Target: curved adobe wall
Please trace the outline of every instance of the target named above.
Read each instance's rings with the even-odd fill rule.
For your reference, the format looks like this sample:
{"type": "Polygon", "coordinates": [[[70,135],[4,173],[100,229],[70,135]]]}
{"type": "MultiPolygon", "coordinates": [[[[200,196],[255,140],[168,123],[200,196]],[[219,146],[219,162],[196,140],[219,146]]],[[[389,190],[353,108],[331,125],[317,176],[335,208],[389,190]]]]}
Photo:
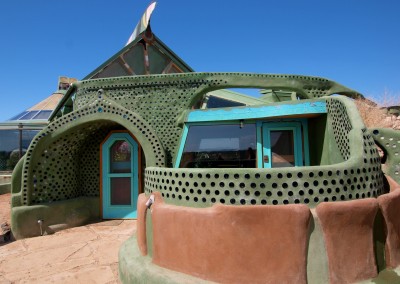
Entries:
{"type": "Polygon", "coordinates": [[[378,145],[380,146],[387,156],[387,159],[383,168],[386,174],[390,176],[398,183],[400,183],[400,131],[398,130],[378,128],[376,129],[370,129],[369,131],[378,145]]]}
{"type": "MultiPolygon", "coordinates": [[[[356,92],[326,79],[315,77],[292,75],[258,74],[236,73],[188,73],[184,74],[177,74],[123,77],[87,80],[74,84],[76,91],[74,105],[75,110],[83,107],[96,97],[100,88],[107,96],[127,110],[136,112],[153,128],[160,139],[167,156],[167,166],[171,166],[176,153],[182,129],[179,124],[182,115],[200,100],[205,93],[213,90],[236,87],[248,87],[261,88],[282,87],[296,91],[303,99],[312,99],[339,93],[355,95],[356,92]]],[[[71,96],[73,89],[70,89],[66,97],[71,96]]],[[[286,102],[291,104],[296,102],[286,102]]]]}
{"type": "Polygon", "coordinates": [[[385,195],[378,197],[378,200],[381,211],[385,221],[386,242],[385,251],[386,264],[388,268],[395,268],[400,266],[400,223],[399,219],[400,213],[400,187],[397,183],[392,183],[393,187],[391,188],[391,192],[385,195]]]}
{"type": "MultiPolygon", "coordinates": [[[[234,206],[216,205],[210,208],[188,208],[164,204],[159,194],[156,195],[151,214],[153,230],[153,262],[160,266],[213,281],[225,283],[261,283],[267,279],[271,283],[285,282],[298,283],[306,283],[307,238],[311,214],[307,206],[303,205],[273,206],[234,206]]],[[[142,226],[143,219],[139,218],[139,226],[142,226]]]]}
{"type": "Polygon", "coordinates": [[[145,184],[146,194],[160,190],[167,203],[195,207],[207,207],[217,203],[233,205],[270,205],[303,203],[313,207],[322,202],[353,200],[378,196],[383,193],[384,187],[379,155],[374,142],[361,121],[354,104],[349,99],[342,97],[327,98],[328,122],[325,146],[323,150],[325,156],[329,155],[340,156],[342,162],[331,165],[267,169],[206,169],[179,169],[148,167],[145,174],[145,184]]]}
{"type": "Polygon", "coordinates": [[[161,147],[158,138],[150,126],[137,114],[125,110],[104,95],[100,95],[86,106],[55,121],[38,134],[32,142],[27,152],[23,168],[21,204],[26,205],[43,203],[74,198],[81,196],[99,196],[99,146],[111,129],[126,129],[132,133],[142,146],[148,166],[155,165],[164,166],[165,154],[161,147]]]}
{"type": "MultiPolygon", "coordinates": [[[[142,145],[149,166],[163,167],[166,161],[169,166],[175,153],[182,129],[178,126],[180,117],[184,111],[190,109],[205,92],[228,87],[271,87],[288,86],[304,98],[315,98],[336,93],[356,94],[355,92],[336,83],[322,78],[290,75],[271,75],[231,73],[192,73],[166,75],[123,77],[83,81],[75,84],[68,92],[66,99],[74,99],[74,111],[62,116],[54,121],[33,140],[27,152],[23,168],[21,196],[20,204],[27,205],[74,198],[82,195],[82,191],[78,188],[79,174],[88,175],[88,187],[96,182],[96,172],[91,169],[94,165],[87,167],[83,173],[79,170],[82,166],[81,158],[85,159],[81,154],[92,151],[86,159],[94,162],[95,151],[89,146],[92,142],[88,134],[95,133],[95,139],[100,140],[106,129],[114,129],[111,121],[130,130],[142,145]],[[75,90],[75,95],[70,97],[75,90]]],[[[349,148],[345,141],[337,141],[342,156],[347,159],[349,148]]],[[[90,196],[95,195],[95,187],[85,191],[90,196]]],[[[347,129],[347,134],[351,135],[351,129],[347,129]]],[[[14,207],[20,203],[15,202],[14,207]]]]}
{"type": "Polygon", "coordinates": [[[157,191],[161,192],[167,203],[176,205],[194,207],[208,207],[218,203],[230,205],[274,205],[303,203],[313,207],[322,202],[352,200],[370,197],[376,197],[381,194],[383,187],[382,174],[378,172],[371,174],[367,171],[372,168],[343,167],[333,170],[331,166],[324,166],[317,169],[308,167],[291,169],[283,171],[278,169],[177,169],[147,167],[145,173],[145,188],[147,194],[157,191]]]}
{"type": "Polygon", "coordinates": [[[377,268],[375,262],[373,235],[375,217],[378,210],[378,203],[376,199],[369,198],[367,199],[335,203],[329,202],[320,204],[315,208],[322,227],[328,259],[330,283],[351,283],[375,277],[377,276],[377,268]]]}
{"type": "Polygon", "coordinates": [[[147,166],[165,166],[165,155],[160,142],[153,129],[137,114],[124,109],[105,95],[100,93],[90,103],[76,111],[58,119],[40,132],[33,140],[27,152],[22,165],[14,175],[18,180],[13,178],[12,209],[12,231],[16,238],[30,237],[40,235],[38,220],[44,220],[43,227],[44,231],[51,232],[51,226],[61,224],[64,228],[82,225],[94,219],[99,218],[100,210],[99,205],[100,145],[111,130],[127,130],[132,133],[141,145],[146,157],[147,166]]]}
{"type": "MultiPolygon", "coordinates": [[[[391,193],[382,195],[377,199],[370,198],[359,200],[320,203],[313,211],[313,219],[309,208],[303,205],[271,206],[228,206],[219,204],[206,208],[193,208],[163,203],[164,199],[159,192],[154,192],[155,202],[149,211],[146,206],[147,198],[143,193],[139,199],[138,206],[139,210],[138,218],[137,245],[142,255],[151,258],[153,263],[161,267],[169,268],[162,273],[167,275],[169,270],[178,271],[203,279],[225,283],[240,283],[247,282],[256,283],[275,282],[298,283],[314,282],[321,283],[351,283],[374,278],[378,276],[377,256],[384,253],[386,261],[379,269],[399,267],[400,263],[398,237],[400,230],[400,221],[398,217],[400,205],[400,186],[393,181],[391,193]],[[384,230],[376,218],[378,212],[382,213],[387,232],[385,253],[375,243],[374,234],[384,230]]],[[[134,272],[127,267],[120,270],[123,280],[129,274],[134,272]]],[[[127,253],[120,251],[120,257],[127,253]]],[[[150,271],[147,279],[152,279],[150,271]]]]}

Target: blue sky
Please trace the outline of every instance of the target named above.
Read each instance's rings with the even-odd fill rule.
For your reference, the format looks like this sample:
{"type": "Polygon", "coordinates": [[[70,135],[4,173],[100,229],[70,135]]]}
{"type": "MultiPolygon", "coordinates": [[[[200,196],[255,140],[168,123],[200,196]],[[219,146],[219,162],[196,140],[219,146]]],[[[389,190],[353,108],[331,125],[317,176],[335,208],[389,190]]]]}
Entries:
{"type": "MultiPolygon", "coordinates": [[[[287,0],[275,1],[257,0],[251,1],[205,0],[199,1],[159,0],[150,24],[154,33],[196,71],[273,73],[298,74],[325,77],[357,90],[367,96],[379,100],[385,92],[400,98],[400,1],[394,0],[334,0],[287,0]]],[[[3,1],[0,10],[0,64],[1,100],[0,121],[6,120],[50,95],[56,89],[58,76],[67,76],[81,79],[123,47],[150,1],[134,0],[73,0],[65,1],[43,0],[3,1]]]]}

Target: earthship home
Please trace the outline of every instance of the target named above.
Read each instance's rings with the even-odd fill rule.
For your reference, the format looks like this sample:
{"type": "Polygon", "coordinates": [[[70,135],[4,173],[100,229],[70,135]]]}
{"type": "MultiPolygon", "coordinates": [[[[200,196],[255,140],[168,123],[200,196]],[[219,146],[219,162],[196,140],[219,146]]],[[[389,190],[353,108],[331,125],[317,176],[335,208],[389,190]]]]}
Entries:
{"type": "MultiPolygon", "coordinates": [[[[309,76],[235,73],[186,73],[179,74],[116,76],[109,78],[99,76],[74,83],[50,117],[50,123],[32,141],[25,155],[18,163],[12,177],[12,231],[16,238],[31,237],[63,228],[77,226],[99,219],[138,218],[138,232],[122,246],[119,256],[120,279],[125,283],[203,283],[207,281],[227,283],[346,283],[376,278],[379,272],[397,268],[400,262],[398,209],[400,205],[399,153],[400,135],[397,131],[382,129],[366,129],[351,98],[361,96],[357,92],[327,79],[309,76]],[[223,93],[242,100],[242,105],[207,108],[210,95],[223,93]],[[259,88],[264,95],[257,100],[225,90],[232,88],[259,88]],[[385,151],[385,168],[383,173],[376,143],[385,151]]],[[[142,46],[150,42],[147,27],[124,51],[141,42],[142,46]]],[[[125,57],[123,52],[113,58],[114,63],[125,57]]],[[[94,73],[100,74],[109,68],[107,64],[94,73]]],[[[234,102],[225,98],[221,102],[234,102]]]]}

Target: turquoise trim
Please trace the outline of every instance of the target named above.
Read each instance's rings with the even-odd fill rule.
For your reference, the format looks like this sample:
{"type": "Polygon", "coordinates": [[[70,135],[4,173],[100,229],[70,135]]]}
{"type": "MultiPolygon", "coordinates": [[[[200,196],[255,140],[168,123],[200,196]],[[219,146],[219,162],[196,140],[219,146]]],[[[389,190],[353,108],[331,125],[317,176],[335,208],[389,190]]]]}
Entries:
{"type": "Polygon", "coordinates": [[[263,151],[258,153],[262,153],[262,158],[263,164],[262,162],[264,168],[272,168],[272,161],[271,142],[270,137],[271,131],[280,130],[292,130],[294,137],[294,146],[295,166],[303,166],[302,143],[301,126],[301,122],[263,122],[263,151]],[[268,156],[269,158],[267,162],[264,162],[263,156],[268,156]]]}
{"type": "Polygon", "coordinates": [[[113,133],[102,146],[102,166],[103,164],[102,173],[102,197],[103,219],[112,219],[135,218],[137,217],[137,208],[138,184],[138,169],[139,165],[138,160],[138,145],[128,133],[113,133]],[[131,155],[131,173],[110,173],[110,148],[117,140],[123,140],[128,142],[132,148],[131,155]],[[111,199],[110,184],[111,178],[122,178],[128,176],[131,180],[131,205],[111,205],[111,199]]]}
{"type": "Polygon", "coordinates": [[[184,128],[178,152],[174,167],[177,168],[179,168],[180,163],[182,155],[185,145],[188,132],[189,126],[185,124],[184,127],[184,128]]]}
{"type": "Polygon", "coordinates": [[[326,104],[325,102],[302,102],[304,103],[288,104],[280,104],[255,107],[240,107],[219,109],[197,110],[190,112],[187,118],[187,122],[203,122],[224,121],[231,120],[252,119],[256,119],[272,117],[305,114],[327,113],[326,104]]]}
{"type": "Polygon", "coordinates": [[[256,132],[257,150],[257,168],[261,168],[263,167],[263,163],[262,156],[260,153],[262,153],[263,146],[262,143],[262,123],[261,121],[257,121],[256,124],[256,132]]]}
{"type": "Polygon", "coordinates": [[[308,124],[308,120],[306,119],[302,119],[301,121],[303,129],[302,134],[303,134],[303,138],[304,146],[303,144],[304,150],[304,154],[305,166],[310,166],[310,162],[309,147],[309,139],[308,124]]]}
{"type": "MultiPolygon", "coordinates": [[[[298,118],[294,119],[281,119],[278,121],[244,121],[245,124],[254,123],[256,124],[257,162],[257,168],[271,168],[271,158],[268,163],[263,163],[263,156],[266,154],[271,157],[270,149],[267,147],[271,144],[269,134],[270,130],[283,130],[288,129],[294,131],[295,145],[295,162],[296,166],[310,166],[309,153],[308,124],[308,120],[304,118],[298,118]]],[[[192,123],[187,123],[184,125],[183,132],[176,160],[174,164],[174,168],[179,168],[181,159],[190,127],[196,125],[219,125],[222,123],[211,122],[207,122],[201,123],[196,122],[192,123]]],[[[223,123],[224,124],[239,124],[240,120],[232,120],[223,123]]]]}
{"type": "Polygon", "coordinates": [[[271,162],[272,158],[270,146],[271,144],[270,138],[270,134],[269,129],[264,126],[263,126],[262,130],[263,144],[263,150],[259,152],[261,163],[262,167],[267,168],[271,168],[271,162]],[[266,163],[264,160],[264,156],[268,156],[268,160],[266,163]]]}

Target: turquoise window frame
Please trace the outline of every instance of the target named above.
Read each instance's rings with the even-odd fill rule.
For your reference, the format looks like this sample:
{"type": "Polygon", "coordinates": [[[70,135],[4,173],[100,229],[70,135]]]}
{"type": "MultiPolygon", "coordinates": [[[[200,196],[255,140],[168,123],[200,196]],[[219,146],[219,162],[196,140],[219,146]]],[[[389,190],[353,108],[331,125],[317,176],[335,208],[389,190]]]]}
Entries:
{"type": "Polygon", "coordinates": [[[128,133],[125,132],[121,133],[112,133],[102,145],[102,207],[103,219],[129,219],[137,217],[137,208],[138,184],[139,186],[138,177],[139,172],[138,153],[138,145],[134,139],[128,133]],[[110,149],[114,142],[122,140],[128,142],[131,147],[131,173],[110,173],[110,149]],[[120,177],[131,177],[131,205],[111,205],[111,178],[117,178],[120,177]]]}
{"type": "Polygon", "coordinates": [[[263,146],[262,139],[262,127],[263,121],[257,121],[256,126],[256,133],[257,151],[257,168],[261,168],[263,167],[262,160],[260,153],[262,153],[263,146]]]}
{"type": "Polygon", "coordinates": [[[239,123],[256,123],[257,161],[257,168],[263,168],[262,153],[262,135],[262,125],[266,122],[301,122],[301,133],[303,145],[304,162],[304,166],[310,166],[308,130],[308,122],[307,118],[281,118],[292,116],[319,115],[327,113],[326,102],[323,100],[317,101],[307,101],[280,103],[275,103],[267,105],[225,108],[201,110],[196,110],[190,111],[186,117],[180,143],[177,149],[176,159],[173,164],[175,168],[179,168],[180,162],[185,144],[190,125],[201,125],[239,123]]]}
{"type": "Polygon", "coordinates": [[[187,116],[186,121],[187,123],[202,122],[213,122],[245,120],[265,120],[274,118],[279,120],[279,117],[288,116],[323,114],[327,114],[326,101],[310,101],[300,102],[302,101],[294,103],[275,103],[270,105],[266,105],[242,107],[221,108],[202,110],[192,110],[187,116]]]}
{"type": "Polygon", "coordinates": [[[303,160],[303,150],[301,130],[301,122],[291,121],[293,122],[262,122],[262,135],[263,143],[262,151],[258,152],[258,160],[261,161],[262,167],[267,168],[272,168],[272,157],[270,136],[272,131],[289,130],[293,131],[294,144],[294,148],[295,164],[296,167],[304,165],[303,160]],[[269,158],[267,162],[264,162],[263,156],[268,156],[269,158]]]}
{"type": "Polygon", "coordinates": [[[191,126],[197,126],[218,125],[226,125],[239,124],[243,123],[244,125],[247,124],[256,124],[256,128],[257,126],[257,122],[253,120],[244,121],[240,120],[235,120],[237,121],[223,121],[219,123],[212,122],[196,123],[185,123],[183,127],[183,131],[177,153],[175,162],[173,164],[174,168],[179,168],[183,152],[186,142],[188,133],[191,126]]]}
{"type": "Polygon", "coordinates": [[[205,125],[214,125],[241,124],[239,123],[248,124],[256,124],[257,164],[257,168],[264,168],[265,166],[263,162],[263,147],[264,149],[263,140],[263,131],[264,133],[263,127],[268,125],[272,127],[278,127],[275,129],[282,129],[282,127],[294,127],[296,132],[295,137],[295,143],[300,145],[297,151],[299,156],[295,156],[296,161],[302,162],[298,166],[310,166],[309,155],[308,124],[308,120],[305,118],[297,118],[295,119],[281,119],[247,120],[224,121],[222,120],[211,122],[188,122],[184,124],[182,136],[177,153],[174,168],[179,168],[180,163],[190,126],[205,125]]]}
{"type": "MultiPolygon", "coordinates": [[[[177,157],[175,161],[174,168],[179,168],[180,163],[181,161],[182,155],[185,145],[189,128],[192,124],[188,125],[189,124],[184,124],[183,132],[182,137],[180,141],[179,148],[178,147],[177,157]]],[[[194,125],[196,125],[195,123],[194,125]]],[[[202,123],[201,125],[203,125],[202,123]]]]}

